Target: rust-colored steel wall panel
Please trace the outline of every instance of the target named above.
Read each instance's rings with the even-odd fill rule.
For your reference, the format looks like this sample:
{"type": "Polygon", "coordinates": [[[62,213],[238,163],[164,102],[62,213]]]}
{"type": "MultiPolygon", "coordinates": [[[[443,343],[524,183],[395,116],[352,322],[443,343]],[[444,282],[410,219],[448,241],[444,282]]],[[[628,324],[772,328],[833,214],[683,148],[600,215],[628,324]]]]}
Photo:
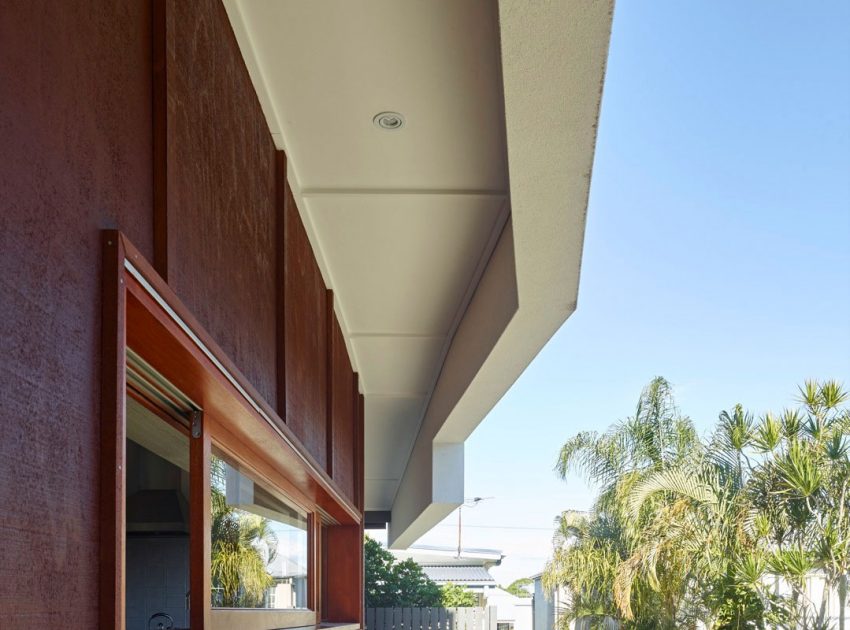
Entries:
{"type": "Polygon", "coordinates": [[[285,304],[284,323],[285,337],[284,356],[286,388],[285,420],[309,451],[323,467],[327,468],[328,371],[327,298],[325,285],[291,191],[287,186],[284,213],[284,260],[285,304]]]}
{"type": "Polygon", "coordinates": [[[167,121],[156,130],[166,134],[166,167],[166,190],[168,283],[267,401],[276,405],[276,256],[275,147],[221,0],[156,0],[166,4],[161,18],[165,20],[166,60],[166,90],[157,94],[167,99],[167,121]]]}
{"type": "Polygon", "coordinates": [[[332,477],[350,500],[355,501],[355,414],[357,402],[354,389],[354,377],[343,334],[331,308],[331,389],[332,477]]]}
{"type": "Polygon", "coordinates": [[[23,0],[3,3],[0,13],[0,348],[0,530],[0,607],[3,627],[58,628],[70,623],[82,627],[98,627],[100,462],[101,228],[121,227],[148,256],[152,254],[151,61],[151,6],[143,0],[72,2],[23,0]]]}
{"type": "MultiPolygon", "coordinates": [[[[338,471],[331,485],[362,501],[362,431],[328,427],[329,418],[345,418],[345,398],[357,397],[346,355],[330,357],[326,288],[289,188],[278,189],[286,165],[275,149],[221,1],[115,0],[81,3],[10,0],[0,12],[0,264],[0,477],[13,482],[0,484],[0,537],[5,541],[0,564],[0,599],[4,622],[32,627],[59,627],[69,619],[82,626],[98,627],[101,488],[110,486],[100,473],[101,319],[101,229],[120,229],[166,276],[170,287],[254,388],[280,415],[322,468],[338,471]]],[[[362,540],[350,532],[335,537],[334,549],[362,562],[362,540]]]]}
{"type": "Polygon", "coordinates": [[[339,525],[327,527],[325,539],[327,558],[332,560],[332,568],[328,570],[326,587],[327,591],[323,600],[325,614],[323,620],[330,622],[353,622],[362,623],[362,616],[364,593],[363,556],[363,531],[360,525],[339,525]]]}

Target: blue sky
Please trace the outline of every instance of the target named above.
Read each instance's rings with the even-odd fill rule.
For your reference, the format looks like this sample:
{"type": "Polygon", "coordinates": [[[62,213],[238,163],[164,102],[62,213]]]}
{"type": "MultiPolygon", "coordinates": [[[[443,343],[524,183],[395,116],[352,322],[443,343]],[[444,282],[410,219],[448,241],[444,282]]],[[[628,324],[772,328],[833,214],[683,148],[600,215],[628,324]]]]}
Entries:
{"type": "MultiPolygon", "coordinates": [[[[600,429],[632,412],[641,387],[657,374],[673,382],[680,407],[704,432],[722,410],[740,402],[756,413],[794,403],[795,387],[805,378],[838,378],[850,386],[850,3],[843,1],[808,3],[781,1],[724,2],[620,1],[616,8],[591,191],[578,309],[466,443],[466,487],[468,496],[496,496],[464,514],[464,545],[504,549],[507,558],[493,573],[503,583],[540,570],[549,551],[552,519],[563,508],[587,509],[593,494],[577,477],[562,483],[552,471],[559,445],[579,430],[600,429]]],[[[421,539],[420,543],[456,545],[456,514],[421,539]]]]}

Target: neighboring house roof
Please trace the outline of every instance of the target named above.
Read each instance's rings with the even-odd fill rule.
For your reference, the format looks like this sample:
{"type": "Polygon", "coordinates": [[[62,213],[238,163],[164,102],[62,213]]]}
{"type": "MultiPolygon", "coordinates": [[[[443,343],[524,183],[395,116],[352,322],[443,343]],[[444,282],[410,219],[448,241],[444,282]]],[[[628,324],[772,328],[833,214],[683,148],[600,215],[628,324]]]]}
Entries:
{"type": "Polygon", "coordinates": [[[452,583],[462,585],[495,585],[495,580],[483,566],[424,566],[423,570],[428,577],[435,582],[440,583],[452,583]]]}
{"type": "Polygon", "coordinates": [[[276,579],[280,579],[292,577],[301,577],[307,575],[307,571],[304,566],[292,558],[281,554],[276,556],[267,567],[267,571],[276,579]]]}
{"type": "MultiPolygon", "coordinates": [[[[504,556],[500,550],[483,548],[474,548],[464,547],[461,551],[461,557],[466,558],[480,558],[490,560],[501,560],[504,556]]],[[[415,545],[408,548],[410,553],[431,553],[441,555],[447,555],[456,556],[457,552],[457,547],[447,547],[428,545],[415,545]]]]}
{"type": "Polygon", "coordinates": [[[398,560],[412,559],[423,567],[430,566],[479,566],[487,568],[499,565],[504,557],[500,550],[473,548],[463,548],[459,557],[456,548],[420,545],[422,546],[413,546],[406,550],[390,550],[398,560]]]}
{"type": "Polygon", "coordinates": [[[420,545],[411,547],[405,551],[389,550],[397,559],[402,560],[411,559],[421,566],[428,577],[439,584],[452,583],[474,587],[495,586],[496,582],[487,569],[499,565],[504,557],[500,550],[473,548],[463,548],[459,557],[456,548],[420,545]]]}

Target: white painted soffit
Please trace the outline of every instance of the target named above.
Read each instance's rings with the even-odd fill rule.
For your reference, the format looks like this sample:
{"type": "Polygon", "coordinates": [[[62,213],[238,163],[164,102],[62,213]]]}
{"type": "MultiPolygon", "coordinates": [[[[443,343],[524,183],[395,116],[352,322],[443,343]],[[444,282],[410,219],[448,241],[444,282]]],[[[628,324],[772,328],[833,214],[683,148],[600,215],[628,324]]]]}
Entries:
{"type": "Polygon", "coordinates": [[[407,547],[463,500],[463,442],[575,307],[591,166],[612,11],[611,0],[527,0],[427,2],[416,0],[224,0],[275,141],[290,157],[290,182],[327,284],[335,290],[336,308],[366,399],[366,509],[392,510],[391,546],[407,547]],[[373,129],[370,116],[383,109],[398,109],[408,117],[408,125],[396,134],[373,129]]]}
{"type": "Polygon", "coordinates": [[[512,217],[456,333],[418,435],[392,510],[388,541],[391,548],[407,548],[464,501],[463,475],[442,473],[464,469],[462,443],[507,390],[553,334],[576,308],[590,182],[613,11],[613,0],[554,1],[500,0],[501,56],[503,78],[512,217]],[[509,317],[510,283],[502,261],[511,247],[515,269],[517,310],[509,317]],[[468,364],[468,358],[482,352],[498,318],[509,320],[478,367],[468,364]]]}

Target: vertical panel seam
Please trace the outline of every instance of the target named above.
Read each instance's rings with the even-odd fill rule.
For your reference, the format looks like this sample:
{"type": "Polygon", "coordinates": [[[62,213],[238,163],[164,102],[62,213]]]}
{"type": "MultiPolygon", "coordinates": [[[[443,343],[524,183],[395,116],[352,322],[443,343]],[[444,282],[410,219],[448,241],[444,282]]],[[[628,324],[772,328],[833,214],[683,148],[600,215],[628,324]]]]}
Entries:
{"type": "Polygon", "coordinates": [[[286,404],[287,399],[286,390],[286,257],[287,228],[286,219],[287,188],[288,184],[286,176],[287,164],[287,155],[282,151],[276,151],[275,158],[275,233],[276,310],[275,318],[276,362],[276,405],[279,416],[287,423],[286,404]]]}
{"type": "Polygon", "coordinates": [[[168,37],[166,0],[152,0],[152,136],[153,240],[154,268],[167,283],[168,279],[168,134],[168,91],[167,87],[168,53],[167,39],[168,37]]]}
{"type": "Polygon", "coordinates": [[[334,390],[334,369],[336,348],[334,330],[335,319],[334,312],[334,298],[332,289],[325,289],[325,302],[326,320],[325,324],[326,342],[326,416],[325,420],[326,428],[326,469],[330,477],[336,481],[334,466],[334,412],[333,408],[334,390]]]}

